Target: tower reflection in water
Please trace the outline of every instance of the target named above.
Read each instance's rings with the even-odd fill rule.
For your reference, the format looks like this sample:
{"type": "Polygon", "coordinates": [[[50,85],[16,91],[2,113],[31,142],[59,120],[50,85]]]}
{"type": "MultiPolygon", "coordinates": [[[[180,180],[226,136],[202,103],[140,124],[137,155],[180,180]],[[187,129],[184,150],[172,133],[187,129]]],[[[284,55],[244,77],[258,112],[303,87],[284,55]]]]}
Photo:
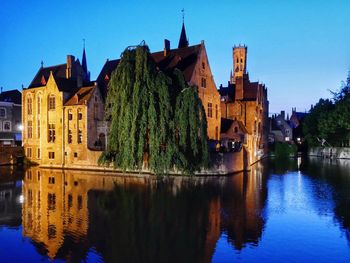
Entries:
{"type": "Polygon", "coordinates": [[[22,190],[24,197],[22,213],[23,236],[30,237],[38,252],[52,259],[63,259],[71,261],[78,261],[86,259],[89,253],[95,253],[104,261],[155,262],[210,262],[218,240],[224,231],[235,249],[242,249],[246,243],[257,243],[261,236],[265,222],[263,211],[267,195],[266,180],[260,168],[255,169],[249,174],[239,174],[229,177],[205,177],[201,178],[171,177],[161,180],[155,178],[115,176],[89,172],[53,170],[37,168],[30,168],[26,172],[22,190]]]}

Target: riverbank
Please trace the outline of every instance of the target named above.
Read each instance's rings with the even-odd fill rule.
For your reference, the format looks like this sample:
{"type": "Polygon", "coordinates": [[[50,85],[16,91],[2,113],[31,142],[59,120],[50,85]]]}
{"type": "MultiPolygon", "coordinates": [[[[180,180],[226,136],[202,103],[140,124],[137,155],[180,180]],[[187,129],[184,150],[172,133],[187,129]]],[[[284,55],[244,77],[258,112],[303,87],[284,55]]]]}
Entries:
{"type": "MultiPolygon", "coordinates": [[[[212,161],[212,165],[210,168],[195,172],[195,176],[223,176],[245,171],[250,169],[250,168],[245,160],[244,151],[239,152],[219,153],[213,153],[211,156],[212,161]]],[[[101,166],[89,164],[90,165],[84,164],[85,165],[77,164],[62,165],[44,164],[40,164],[39,167],[44,168],[55,169],[78,170],[93,171],[114,173],[121,174],[133,174],[154,175],[154,173],[146,169],[135,171],[128,170],[124,171],[120,169],[117,169],[112,166],[101,166]]],[[[184,175],[179,171],[169,171],[168,174],[176,176],[177,175],[184,175]]],[[[260,160],[256,160],[255,163],[260,160]]]]}
{"type": "Polygon", "coordinates": [[[350,159],[350,147],[313,147],[308,151],[308,155],[310,156],[314,156],[319,157],[333,159],[350,159]]]}

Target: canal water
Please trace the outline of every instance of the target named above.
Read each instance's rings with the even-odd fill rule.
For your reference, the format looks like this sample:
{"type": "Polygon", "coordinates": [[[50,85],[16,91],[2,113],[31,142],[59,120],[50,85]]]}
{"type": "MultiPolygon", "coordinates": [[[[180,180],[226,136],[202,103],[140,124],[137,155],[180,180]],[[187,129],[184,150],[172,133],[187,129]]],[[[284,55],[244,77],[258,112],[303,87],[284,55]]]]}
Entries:
{"type": "Polygon", "coordinates": [[[168,178],[162,180],[140,177],[118,177],[100,173],[40,169],[35,167],[24,171],[0,167],[0,262],[44,262],[48,261],[69,262],[250,262],[350,262],[350,161],[334,161],[315,159],[299,160],[267,160],[254,166],[249,173],[236,174],[230,177],[168,178]]]}

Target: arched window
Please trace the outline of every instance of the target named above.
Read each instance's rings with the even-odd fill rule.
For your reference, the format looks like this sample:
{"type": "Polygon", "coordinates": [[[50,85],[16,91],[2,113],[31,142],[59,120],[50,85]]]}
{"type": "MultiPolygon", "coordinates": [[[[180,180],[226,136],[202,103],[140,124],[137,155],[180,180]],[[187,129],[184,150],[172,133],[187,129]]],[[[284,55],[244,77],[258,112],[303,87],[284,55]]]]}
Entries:
{"type": "Polygon", "coordinates": [[[54,95],[50,95],[48,99],[48,110],[55,110],[55,97],[54,95]]]}

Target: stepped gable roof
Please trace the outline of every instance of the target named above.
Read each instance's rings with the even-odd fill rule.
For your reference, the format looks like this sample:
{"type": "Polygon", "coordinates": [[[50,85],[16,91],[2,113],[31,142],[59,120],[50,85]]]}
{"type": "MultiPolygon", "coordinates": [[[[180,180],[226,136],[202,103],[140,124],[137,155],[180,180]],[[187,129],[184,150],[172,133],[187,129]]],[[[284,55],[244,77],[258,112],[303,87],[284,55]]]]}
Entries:
{"type": "Polygon", "coordinates": [[[166,56],[164,56],[164,51],[155,52],[151,54],[153,58],[159,69],[165,72],[172,72],[176,68],[180,70],[184,75],[186,81],[189,82],[191,79],[194,72],[195,66],[198,59],[198,56],[201,50],[201,44],[182,48],[175,49],[171,49],[166,56]]]}
{"type": "Polygon", "coordinates": [[[28,88],[33,88],[45,86],[42,83],[43,77],[46,83],[47,82],[49,78],[51,70],[53,75],[55,78],[66,78],[66,72],[67,64],[59,64],[61,65],[57,65],[48,67],[40,67],[40,68],[28,88]]]}
{"type": "Polygon", "coordinates": [[[83,105],[91,99],[95,86],[90,86],[88,87],[82,87],[72,96],[68,99],[68,101],[63,105],[68,106],[79,105],[83,105]]]}
{"type": "Polygon", "coordinates": [[[0,95],[0,101],[5,102],[10,102],[16,104],[22,104],[22,95],[20,91],[16,90],[10,90],[8,91],[3,91],[0,95]]]}

